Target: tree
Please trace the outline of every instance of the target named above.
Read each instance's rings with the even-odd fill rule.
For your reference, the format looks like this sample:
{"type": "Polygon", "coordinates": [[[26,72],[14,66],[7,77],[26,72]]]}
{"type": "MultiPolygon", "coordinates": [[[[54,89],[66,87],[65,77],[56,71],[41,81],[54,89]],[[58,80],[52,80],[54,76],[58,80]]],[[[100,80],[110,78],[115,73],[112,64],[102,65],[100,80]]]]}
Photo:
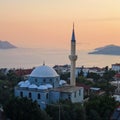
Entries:
{"type": "Polygon", "coordinates": [[[88,85],[93,85],[93,83],[92,82],[87,80],[85,77],[81,76],[77,78],[76,81],[78,83],[88,85]]]}
{"type": "Polygon", "coordinates": [[[53,105],[48,105],[46,110],[48,114],[52,117],[52,120],[59,120],[59,116],[60,115],[61,120],[86,120],[86,115],[84,107],[79,103],[72,103],[68,101],[69,102],[64,102],[61,104],[60,105],[60,109],[59,108],[59,104],[53,105]],[[59,114],[59,110],[60,110],[60,114],[59,114]]]}
{"type": "Polygon", "coordinates": [[[103,75],[103,79],[111,81],[112,79],[113,81],[113,78],[116,72],[112,70],[106,70],[104,74],[103,75]]]}
{"type": "Polygon", "coordinates": [[[41,110],[38,105],[37,102],[33,102],[32,100],[25,98],[14,98],[10,100],[4,107],[5,115],[12,120],[50,120],[50,118],[46,113],[46,112],[41,110]]]}
{"type": "Polygon", "coordinates": [[[71,81],[68,81],[70,77],[70,72],[65,72],[67,73],[61,73],[60,75],[60,79],[65,80],[69,83],[71,81]]]}
{"type": "Polygon", "coordinates": [[[0,70],[0,104],[4,105],[9,99],[9,98],[13,97],[14,93],[14,88],[16,84],[20,81],[20,77],[17,76],[13,70],[9,70],[9,71],[6,75],[3,70],[0,70]]]}
{"type": "MultiPolygon", "coordinates": [[[[109,90],[113,89],[114,90],[112,86],[111,86],[109,82],[112,81],[115,74],[115,71],[110,70],[106,69],[105,73],[103,75],[103,80],[106,81],[106,94],[108,94],[109,95],[111,91],[109,90]]],[[[113,92],[113,91],[112,90],[112,92],[113,92]]]]}
{"type": "Polygon", "coordinates": [[[87,118],[87,120],[101,120],[101,118],[99,114],[96,110],[92,109],[89,111],[89,114],[87,118]]]}
{"type": "Polygon", "coordinates": [[[88,78],[93,78],[95,82],[96,81],[99,79],[100,79],[100,75],[99,75],[96,73],[88,72],[87,77],[88,78]]]}
{"type": "Polygon", "coordinates": [[[94,119],[99,120],[109,120],[111,115],[111,114],[118,104],[115,100],[115,99],[109,96],[105,96],[107,95],[103,96],[96,96],[91,98],[93,99],[91,99],[87,102],[85,104],[86,112],[87,116],[87,120],[96,120],[94,119]],[[96,118],[95,116],[96,114],[96,118]]]}

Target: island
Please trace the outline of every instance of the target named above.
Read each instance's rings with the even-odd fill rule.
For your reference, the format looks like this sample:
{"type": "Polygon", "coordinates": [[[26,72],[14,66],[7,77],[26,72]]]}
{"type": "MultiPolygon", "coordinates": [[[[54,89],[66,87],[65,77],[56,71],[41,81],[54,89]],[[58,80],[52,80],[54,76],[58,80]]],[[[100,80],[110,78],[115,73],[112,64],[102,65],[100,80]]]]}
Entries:
{"type": "Polygon", "coordinates": [[[101,47],[94,49],[94,51],[87,53],[90,54],[97,54],[110,55],[120,55],[120,46],[114,45],[106,45],[108,46],[101,47]]]}
{"type": "Polygon", "coordinates": [[[4,41],[0,40],[0,49],[9,49],[18,48],[16,46],[7,41],[4,41]]]}

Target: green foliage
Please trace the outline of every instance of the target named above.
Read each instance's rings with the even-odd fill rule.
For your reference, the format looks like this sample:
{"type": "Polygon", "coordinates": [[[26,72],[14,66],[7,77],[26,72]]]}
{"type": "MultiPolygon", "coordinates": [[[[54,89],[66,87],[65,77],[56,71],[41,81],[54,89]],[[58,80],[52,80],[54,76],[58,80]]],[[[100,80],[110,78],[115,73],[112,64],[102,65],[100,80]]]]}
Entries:
{"type": "Polygon", "coordinates": [[[59,104],[52,106],[54,105],[49,105],[46,110],[48,114],[52,117],[53,120],[59,120],[59,109],[60,111],[60,116],[61,120],[86,120],[85,110],[83,106],[79,103],[74,104],[72,103],[66,102],[68,103],[64,103],[60,105],[60,110],[59,108],[59,104]]]}
{"type": "Polygon", "coordinates": [[[108,94],[110,94],[114,93],[114,92],[116,88],[116,87],[112,85],[108,82],[106,81],[108,80],[103,80],[95,82],[95,85],[94,83],[93,87],[97,87],[102,88],[100,89],[104,91],[108,94]]]}
{"type": "Polygon", "coordinates": [[[70,79],[70,74],[71,73],[68,72],[60,74],[60,79],[64,80],[68,80],[69,77],[70,79]]]}
{"type": "Polygon", "coordinates": [[[79,83],[89,85],[93,85],[93,83],[92,82],[87,80],[85,77],[81,76],[76,79],[77,83],[79,83]]]}
{"type": "Polygon", "coordinates": [[[4,73],[0,71],[0,79],[1,77],[0,82],[0,104],[4,105],[7,101],[8,99],[9,101],[9,97],[10,98],[13,96],[14,92],[14,88],[16,84],[20,81],[20,78],[13,72],[15,71],[10,70],[8,74],[7,75],[3,74],[4,73]]]}
{"type": "Polygon", "coordinates": [[[111,115],[111,114],[118,104],[117,103],[114,99],[115,98],[112,98],[108,96],[94,96],[96,97],[92,97],[88,102],[86,102],[85,106],[86,108],[87,120],[109,120],[109,119],[111,115]]]}
{"type": "Polygon", "coordinates": [[[96,87],[98,87],[105,91],[107,95],[111,94],[115,91],[116,87],[111,85],[109,82],[113,80],[113,76],[115,75],[115,71],[109,70],[106,68],[106,70],[102,77],[100,78],[102,79],[97,80],[94,85],[96,87]]]}
{"type": "Polygon", "coordinates": [[[84,76],[84,73],[82,69],[80,70],[82,71],[78,72],[78,77],[83,76],[84,76]]]}
{"type": "Polygon", "coordinates": [[[89,115],[87,119],[90,120],[101,120],[101,119],[100,115],[95,111],[97,110],[91,109],[89,112],[90,115],[89,115]]]}
{"type": "Polygon", "coordinates": [[[7,77],[4,73],[0,71],[0,80],[5,80],[7,77]]]}
{"type": "Polygon", "coordinates": [[[115,71],[110,70],[106,70],[104,74],[103,75],[103,79],[110,81],[114,79],[113,78],[116,73],[115,71]]]}
{"type": "Polygon", "coordinates": [[[15,98],[11,99],[4,107],[4,110],[7,117],[8,118],[10,118],[12,120],[50,120],[50,118],[45,112],[45,111],[40,110],[40,109],[37,103],[35,102],[31,102],[33,101],[26,98],[15,98]]]}
{"type": "Polygon", "coordinates": [[[93,78],[94,81],[96,81],[101,78],[100,75],[99,75],[95,73],[90,72],[90,74],[88,71],[87,78],[93,78]]]}

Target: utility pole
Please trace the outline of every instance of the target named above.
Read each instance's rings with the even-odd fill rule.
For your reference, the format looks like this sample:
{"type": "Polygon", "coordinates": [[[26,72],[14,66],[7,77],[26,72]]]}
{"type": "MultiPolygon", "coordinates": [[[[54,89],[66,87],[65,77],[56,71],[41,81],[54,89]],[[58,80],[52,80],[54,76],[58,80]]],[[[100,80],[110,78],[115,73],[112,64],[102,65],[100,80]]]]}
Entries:
{"type": "Polygon", "coordinates": [[[61,120],[61,118],[60,113],[61,115],[60,110],[60,103],[59,105],[59,120],[61,120]]]}

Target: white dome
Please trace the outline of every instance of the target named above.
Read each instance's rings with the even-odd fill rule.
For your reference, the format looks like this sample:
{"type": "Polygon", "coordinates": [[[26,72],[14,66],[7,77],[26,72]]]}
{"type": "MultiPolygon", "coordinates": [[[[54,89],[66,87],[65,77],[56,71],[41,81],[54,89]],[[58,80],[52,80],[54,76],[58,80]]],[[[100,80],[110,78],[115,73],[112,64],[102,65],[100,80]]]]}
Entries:
{"type": "Polygon", "coordinates": [[[37,88],[40,90],[47,90],[49,88],[45,85],[41,85],[37,88]]]}
{"type": "Polygon", "coordinates": [[[30,83],[27,79],[25,82],[25,84],[31,85],[30,84],[30,83]]]}
{"type": "Polygon", "coordinates": [[[44,65],[42,66],[40,66],[34,69],[30,75],[32,77],[55,77],[59,76],[54,69],[48,66],[44,65]]]}
{"type": "Polygon", "coordinates": [[[24,81],[19,82],[18,85],[20,85],[20,87],[29,87],[30,83],[27,79],[24,83],[24,81]]]}
{"type": "Polygon", "coordinates": [[[36,86],[38,85],[32,84],[31,85],[30,84],[28,88],[33,89],[39,88],[36,86]]]}
{"type": "Polygon", "coordinates": [[[20,87],[25,88],[27,88],[29,85],[25,83],[24,83],[20,85],[20,87]]]}
{"type": "Polygon", "coordinates": [[[17,84],[19,85],[24,84],[24,81],[21,81],[17,84]]]}
{"type": "Polygon", "coordinates": [[[46,84],[47,88],[52,88],[54,87],[50,84],[46,84]]]}
{"type": "Polygon", "coordinates": [[[60,85],[66,84],[66,81],[64,80],[60,80],[59,82],[59,86],[60,85]]]}

